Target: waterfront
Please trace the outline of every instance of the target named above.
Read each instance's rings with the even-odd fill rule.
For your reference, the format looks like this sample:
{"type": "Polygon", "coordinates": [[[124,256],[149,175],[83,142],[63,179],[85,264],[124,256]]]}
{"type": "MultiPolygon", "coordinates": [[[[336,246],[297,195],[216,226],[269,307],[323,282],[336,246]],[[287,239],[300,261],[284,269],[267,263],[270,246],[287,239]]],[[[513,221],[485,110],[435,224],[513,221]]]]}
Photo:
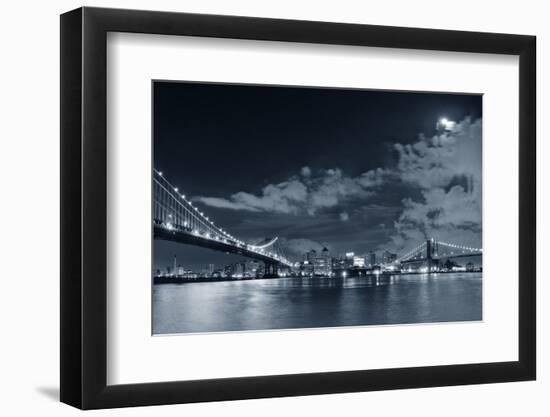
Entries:
{"type": "Polygon", "coordinates": [[[439,274],[394,275],[385,277],[333,278],[287,278],[241,281],[203,282],[180,284],[161,284],[153,286],[153,334],[161,334],[307,328],[370,325],[464,321],[482,320],[482,273],[450,273],[439,274]]]}

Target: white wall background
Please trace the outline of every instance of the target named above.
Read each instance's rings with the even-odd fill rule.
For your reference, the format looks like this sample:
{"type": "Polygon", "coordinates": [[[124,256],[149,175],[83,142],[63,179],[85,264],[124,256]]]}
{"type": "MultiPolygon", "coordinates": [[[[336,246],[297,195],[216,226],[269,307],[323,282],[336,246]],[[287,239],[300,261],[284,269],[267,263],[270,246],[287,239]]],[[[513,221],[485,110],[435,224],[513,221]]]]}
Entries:
{"type": "MultiPolygon", "coordinates": [[[[0,320],[2,336],[0,347],[0,409],[3,415],[75,415],[78,411],[57,402],[58,390],[59,220],[59,14],[83,4],[74,0],[61,0],[54,2],[24,1],[3,3],[0,36],[2,62],[0,66],[0,187],[2,198],[0,206],[0,267],[2,283],[0,287],[0,320]]],[[[550,191],[543,186],[550,178],[550,165],[542,166],[545,159],[550,156],[550,148],[542,139],[548,130],[544,124],[550,88],[543,72],[549,73],[550,34],[544,2],[534,0],[489,2],[467,0],[451,3],[427,0],[409,1],[340,1],[281,0],[265,2],[250,0],[157,0],[89,1],[85,5],[317,20],[531,34],[538,35],[538,77],[539,250],[539,325],[539,379],[535,382],[291,398],[99,411],[97,415],[167,416],[184,414],[196,416],[258,416],[313,414],[318,416],[379,414],[416,416],[514,415],[545,416],[550,414],[550,406],[547,396],[550,391],[550,328],[545,321],[550,315],[550,302],[543,303],[550,295],[550,284],[544,278],[543,263],[550,249],[550,222],[541,214],[550,209],[550,191]]]]}

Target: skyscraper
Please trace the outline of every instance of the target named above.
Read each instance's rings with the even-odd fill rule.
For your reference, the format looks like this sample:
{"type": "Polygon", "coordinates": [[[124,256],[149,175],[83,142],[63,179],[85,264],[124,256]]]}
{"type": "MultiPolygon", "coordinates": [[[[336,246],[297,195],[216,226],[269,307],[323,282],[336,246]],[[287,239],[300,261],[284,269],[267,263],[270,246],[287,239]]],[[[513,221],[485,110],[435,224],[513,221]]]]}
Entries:
{"type": "Polygon", "coordinates": [[[316,275],[329,277],[332,273],[332,260],[330,256],[329,250],[325,247],[318,256],[316,256],[313,260],[314,274],[316,275]]]}
{"type": "Polygon", "coordinates": [[[376,264],[376,253],[373,251],[372,251],[367,254],[367,258],[369,266],[372,267],[376,264]]]}

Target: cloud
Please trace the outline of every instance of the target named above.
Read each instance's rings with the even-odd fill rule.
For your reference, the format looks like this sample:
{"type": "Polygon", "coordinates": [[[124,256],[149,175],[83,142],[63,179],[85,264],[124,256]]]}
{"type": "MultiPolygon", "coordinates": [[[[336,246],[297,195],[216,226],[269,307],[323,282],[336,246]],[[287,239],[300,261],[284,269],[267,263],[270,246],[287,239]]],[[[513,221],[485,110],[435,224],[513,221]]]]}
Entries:
{"type": "Polygon", "coordinates": [[[318,210],[336,207],[351,199],[365,199],[374,194],[374,188],[382,184],[385,172],[382,168],[366,172],[356,177],[346,176],[339,167],[314,172],[307,166],[300,170],[301,177],[295,175],[280,183],[267,185],[257,194],[241,191],[233,194],[227,198],[200,196],[193,199],[214,207],[257,212],[266,212],[290,214],[297,214],[306,213],[314,216],[318,210]]]}
{"type": "Polygon", "coordinates": [[[244,210],[256,212],[264,211],[268,212],[287,213],[293,213],[297,212],[299,206],[307,200],[308,192],[306,186],[296,178],[277,184],[271,184],[263,188],[262,195],[258,196],[245,192],[239,192],[232,195],[229,199],[210,197],[199,197],[194,199],[214,207],[225,208],[237,210],[244,210]]]}
{"type": "Polygon", "coordinates": [[[261,211],[258,209],[256,209],[248,205],[233,201],[228,200],[223,198],[211,197],[199,197],[192,199],[196,201],[200,201],[209,206],[219,208],[224,208],[236,210],[261,211]]]}
{"type": "MultiPolygon", "coordinates": [[[[319,242],[313,240],[302,238],[290,239],[280,238],[280,243],[287,253],[291,258],[300,258],[306,253],[313,249],[317,251],[321,251],[325,246],[319,242]]],[[[330,247],[327,248],[330,250],[330,247]]]]}
{"type": "MultiPolygon", "coordinates": [[[[315,170],[306,165],[283,182],[270,184],[255,192],[241,191],[232,194],[225,198],[204,196],[194,198],[209,206],[235,210],[242,210],[261,214],[263,220],[266,214],[287,214],[297,216],[292,219],[285,218],[286,235],[299,229],[306,236],[319,236],[319,240],[339,241],[344,246],[359,241],[357,228],[353,229],[355,223],[349,220],[352,212],[354,221],[377,218],[383,222],[383,242],[377,250],[389,250],[399,253],[412,249],[424,240],[433,237],[437,239],[481,248],[482,188],[481,163],[482,121],[467,118],[461,121],[449,123],[448,128],[439,129],[433,137],[420,136],[410,144],[393,144],[397,159],[393,165],[370,170],[357,176],[346,175],[342,169],[335,167],[329,169],[315,170]],[[308,218],[316,223],[309,228],[299,227],[308,224],[308,218]],[[318,220],[322,217],[327,224],[321,228],[318,220]],[[331,229],[328,224],[338,228],[338,233],[331,229]],[[344,228],[349,235],[343,236],[344,228]]],[[[292,239],[294,247],[301,253],[311,249],[316,242],[309,240],[292,239]]],[[[362,237],[361,242],[367,241],[362,237]]]]}
{"type": "Polygon", "coordinates": [[[423,240],[433,237],[438,240],[473,246],[481,246],[482,197],[481,158],[482,130],[481,119],[473,121],[467,118],[461,122],[454,124],[452,128],[430,138],[420,136],[418,142],[408,145],[395,144],[398,155],[396,173],[403,182],[420,189],[420,197],[407,197],[402,200],[403,210],[394,224],[395,232],[387,246],[398,252],[409,249],[417,245],[423,240]]]}
{"type": "Polygon", "coordinates": [[[402,181],[428,189],[434,187],[443,187],[450,183],[455,177],[463,176],[481,180],[481,119],[472,122],[468,117],[461,122],[456,124],[451,130],[429,138],[420,135],[419,140],[411,145],[394,144],[394,147],[398,154],[398,162],[396,170],[402,181]]]}

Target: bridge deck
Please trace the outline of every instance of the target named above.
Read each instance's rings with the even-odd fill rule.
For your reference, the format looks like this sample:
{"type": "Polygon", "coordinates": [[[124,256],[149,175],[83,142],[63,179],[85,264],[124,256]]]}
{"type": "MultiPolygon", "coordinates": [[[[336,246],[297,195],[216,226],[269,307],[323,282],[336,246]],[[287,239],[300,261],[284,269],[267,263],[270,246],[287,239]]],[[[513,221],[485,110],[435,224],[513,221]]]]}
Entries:
{"type": "Polygon", "coordinates": [[[154,225],[154,238],[157,239],[172,241],[184,244],[189,244],[227,253],[231,253],[258,260],[270,264],[284,264],[281,261],[266,255],[250,250],[245,247],[236,245],[213,239],[209,239],[202,236],[187,232],[178,230],[170,230],[164,227],[158,225],[154,225]]]}
{"type": "MultiPolygon", "coordinates": [[[[471,257],[482,256],[482,253],[471,253],[467,254],[452,254],[434,257],[430,258],[434,261],[437,261],[447,259],[453,259],[458,258],[471,257]]],[[[420,262],[424,262],[429,258],[425,257],[423,258],[416,258],[400,261],[401,264],[420,262]]]]}

